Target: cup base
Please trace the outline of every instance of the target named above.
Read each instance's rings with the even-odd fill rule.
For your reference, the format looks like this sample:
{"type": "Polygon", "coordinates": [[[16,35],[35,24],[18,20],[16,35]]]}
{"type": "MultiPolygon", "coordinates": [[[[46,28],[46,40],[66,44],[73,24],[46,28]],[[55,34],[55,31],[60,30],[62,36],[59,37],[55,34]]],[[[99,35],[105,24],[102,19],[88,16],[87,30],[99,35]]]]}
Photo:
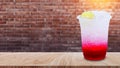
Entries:
{"type": "Polygon", "coordinates": [[[102,44],[96,45],[92,45],[88,44],[90,45],[83,45],[82,50],[83,50],[83,54],[85,58],[85,59],[92,60],[103,60],[106,56],[107,48],[107,44],[102,44]]]}
{"type": "Polygon", "coordinates": [[[106,57],[107,56],[95,57],[89,57],[85,56],[83,57],[87,60],[96,61],[104,60],[106,57]]]}

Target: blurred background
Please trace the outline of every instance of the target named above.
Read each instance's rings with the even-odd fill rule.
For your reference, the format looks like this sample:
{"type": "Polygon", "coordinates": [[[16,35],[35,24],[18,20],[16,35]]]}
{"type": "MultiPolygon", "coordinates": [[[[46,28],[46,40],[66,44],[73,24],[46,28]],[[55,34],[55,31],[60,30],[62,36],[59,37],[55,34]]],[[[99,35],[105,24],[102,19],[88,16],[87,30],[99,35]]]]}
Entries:
{"type": "Polygon", "coordinates": [[[80,25],[77,19],[76,20],[77,15],[79,15],[83,12],[89,10],[103,10],[107,11],[111,13],[113,18],[112,19],[110,23],[109,32],[109,47],[108,51],[115,52],[120,52],[120,0],[0,0],[0,51],[3,52],[80,52],[81,50],[81,38],[80,31],[81,33],[80,26],[80,25]]]}

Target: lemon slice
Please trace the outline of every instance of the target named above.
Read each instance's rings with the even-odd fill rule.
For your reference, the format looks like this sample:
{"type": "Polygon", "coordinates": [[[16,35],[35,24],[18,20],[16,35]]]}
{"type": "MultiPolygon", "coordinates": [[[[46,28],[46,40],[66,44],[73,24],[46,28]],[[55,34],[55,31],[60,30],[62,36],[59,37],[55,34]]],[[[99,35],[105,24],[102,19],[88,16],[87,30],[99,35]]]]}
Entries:
{"type": "Polygon", "coordinates": [[[94,14],[94,13],[90,11],[85,11],[87,12],[83,12],[81,16],[81,17],[91,19],[93,19],[95,15],[94,14]]]}

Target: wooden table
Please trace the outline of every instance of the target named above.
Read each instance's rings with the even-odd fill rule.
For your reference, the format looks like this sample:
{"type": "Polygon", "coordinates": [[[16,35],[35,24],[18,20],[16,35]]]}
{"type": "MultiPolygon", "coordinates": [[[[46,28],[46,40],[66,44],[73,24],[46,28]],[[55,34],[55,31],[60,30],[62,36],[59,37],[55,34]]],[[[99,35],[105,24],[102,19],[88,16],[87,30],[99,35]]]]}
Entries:
{"type": "Polygon", "coordinates": [[[80,52],[48,52],[50,53],[46,52],[27,52],[19,53],[21,52],[17,53],[6,53],[2,52],[4,53],[0,53],[0,65],[3,66],[120,66],[120,53],[118,52],[108,52],[107,55],[106,59],[101,61],[89,61],[84,59],[82,53],[80,52]]]}

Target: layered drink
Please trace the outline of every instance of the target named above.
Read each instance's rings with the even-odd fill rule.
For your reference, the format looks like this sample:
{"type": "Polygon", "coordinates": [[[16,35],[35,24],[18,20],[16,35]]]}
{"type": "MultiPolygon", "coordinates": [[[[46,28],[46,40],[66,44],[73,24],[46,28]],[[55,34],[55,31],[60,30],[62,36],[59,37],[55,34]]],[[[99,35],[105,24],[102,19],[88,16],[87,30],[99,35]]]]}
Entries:
{"type": "Polygon", "coordinates": [[[79,19],[81,30],[82,47],[83,54],[85,58],[85,59],[92,60],[101,60],[105,58],[107,49],[108,49],[108,36],[109,24],[111,17],[111,16],[108,12],[104,11],[87,11],[83,13],[76,18],[79,19]]]}

